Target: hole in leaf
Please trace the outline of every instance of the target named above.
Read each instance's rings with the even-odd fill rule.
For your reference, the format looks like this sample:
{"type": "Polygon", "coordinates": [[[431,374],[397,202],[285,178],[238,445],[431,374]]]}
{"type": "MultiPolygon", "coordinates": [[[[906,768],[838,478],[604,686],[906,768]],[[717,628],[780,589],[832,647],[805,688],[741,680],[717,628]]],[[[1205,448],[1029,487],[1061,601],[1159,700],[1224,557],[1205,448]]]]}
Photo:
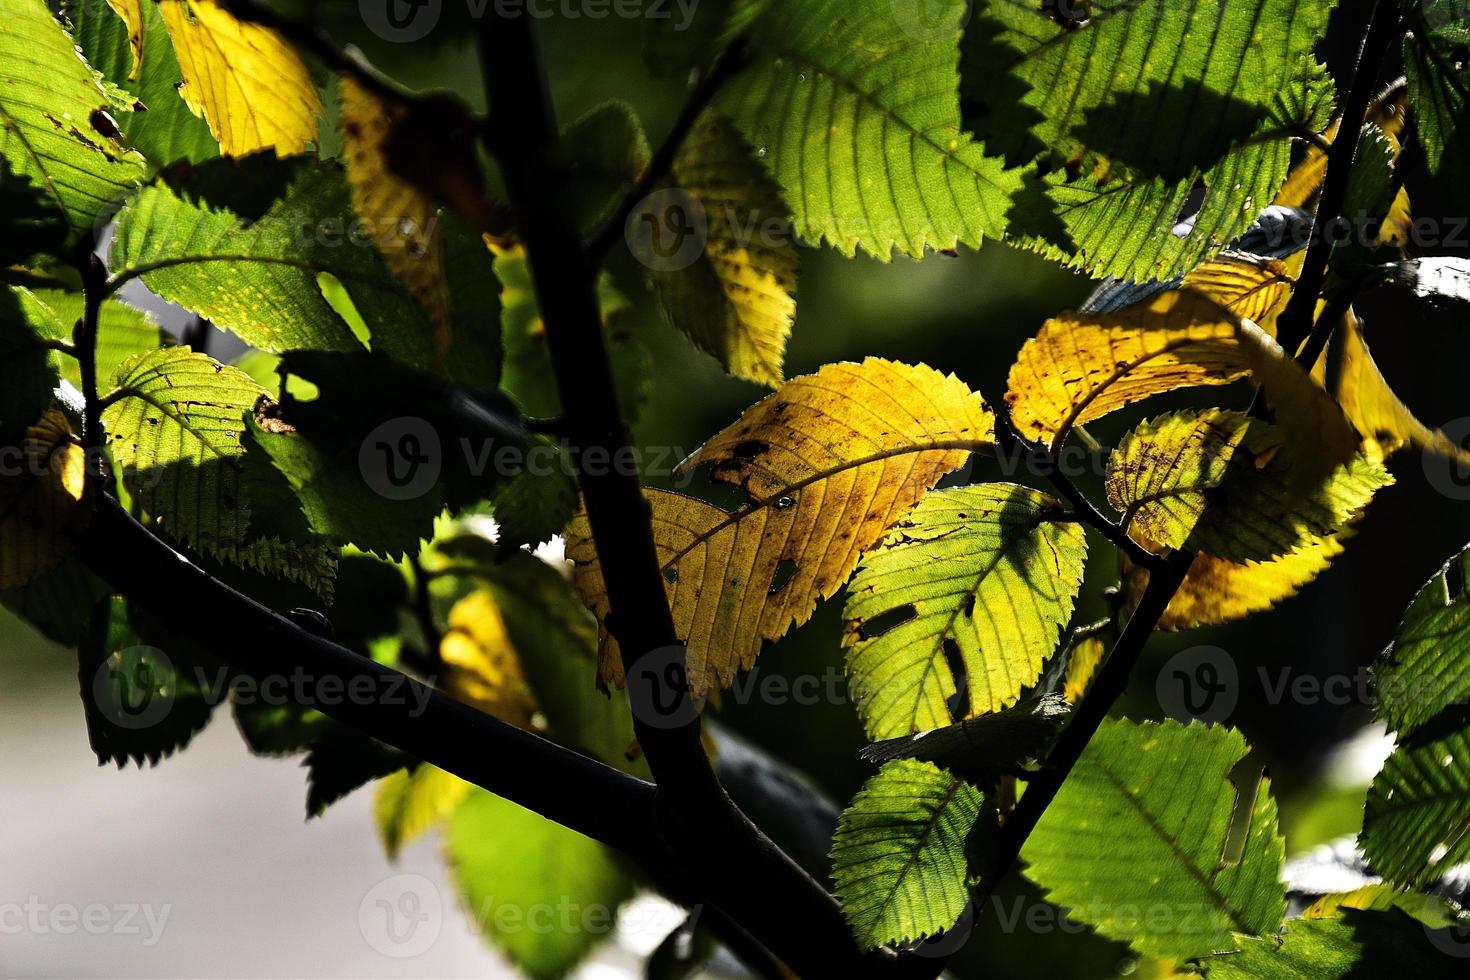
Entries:
{"type": "Polygon", "coordinates": [[[873,639],[914,618],[917,612],[913,605],[904,605],[880,614],[861,623],[859,629],[860,639],[867,640],[873,639]]]}
{"type": "Polygon", "coordinates": [[[798,568],[796,562],[788,558],[783,558],[777,564],[769,591],[773,595],[779,592],[788,584],[798,568]]]}

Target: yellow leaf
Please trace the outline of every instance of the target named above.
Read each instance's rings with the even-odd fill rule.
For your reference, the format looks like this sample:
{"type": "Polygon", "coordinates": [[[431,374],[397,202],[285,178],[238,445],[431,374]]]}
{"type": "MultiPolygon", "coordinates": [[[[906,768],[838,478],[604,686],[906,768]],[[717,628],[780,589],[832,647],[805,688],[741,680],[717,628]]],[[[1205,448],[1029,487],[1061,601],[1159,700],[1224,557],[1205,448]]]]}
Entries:
{"type": "Polygon", "coordinates": [[[1063,696],[1066,701],[1075,705],[1081,700],[1101,664],[1106,652],[1106,646],[1102,640],[1094,635],[1083,639],[1074,646],[1070,653],[1065,674],[1063,696]]]}
{"type": "Polygon", "coordinates": [[[135,80],[139,77],[143,55],[144,14],[141,6],[142,0],[106,0],[107,4],[123,21],[128,32],[129,45],[133,64],[128,78],[135,80]]]}
{"type": "Polygon", "coordinates": [[[379,782],[374,802],[374,817],[388,857],[395,860],[402,847],[446,818],[470,792],[471,784],[454,775],[427,763],[421,763],[411,771],[406,769],[391,774],[379,782]]]}
{"type": "MultiPolygon", "coordinates": [[[[1292,596],[1318,576],[1343,549],[1345,532],[1314,541],[1274,561],[1235,563],[1207,555],[1198,555],[1158,624],[1162,630],[1180,630],[1235,621],[1272,607],[1292,596]]],[[[1148,572],[1125,560],[1124,593],[1127,609],[1136,608],[1147,582],[1148,572]]]]}
{"type": "Polygon", "coordinates": [[[317,90],[304,63],[290,45],[274,31],[261,25],[239,21],[215,0],[160,0],[159,9],[177,54],[183,81],[180,93],[191,110],[206,120],[225,156],[243,156],[259,150],[274,149],[281,157],[304,152],[317,138],[317,119],[323,110],[317,90]]]}
{"type": "Polygon", "coordinates": [[[0,454],[0,591],[17,588],[60,563],[70,549],[69,533],[83,525],[89,512],[83,502],[85,490],[84,452],[74,437],[64,413],[52,407],[29,430],[17,453],[13,449],[0,454]]]}
{"type": "MultiPolygon", "coordinates": [[[[870,358],[861,364],[839,363],[787,382],[685,461],[681,469],[709,464],[712,479],[743,488],[747,502],[734,513],[680,494],[648,490],[654,532],[678,635],[687,644],[691,687],[697,695],[728,685],[738,670],[751,667],[762,646],[810,618],[819,599],[829,597],[849,578],[861,558],[945,474],[965,465],[969,450],[993,441],[995,416],[980,398],[954,377],[929,368],[870,358]]],[[[605,631],[608,597],[585,514],[580,514],[568,529],[567,556],[574,561],[577,588],[602,625],[601,674],[608,683],[624,682],[617,644],[605,631]]]]}
{"type": "Polygon", "coordinates": [[[1377,489],[1393,481],[1381,465],[1358,454],[1342,465],[1325,468],[1311,446],[1288,445],[1281,430],[1240,413],[1210,409],[1175,413],[1146,422],[1128,435],[1110,457],[1105,482],[1109,502],[1123,514],[1123,526],[1146,547],[1184,548],[1238,562],[1270,560],[1289,553],[1321,537],[1337,533],[1359,514],[1377,489]]]}
{"type": "Polygon", "coordinates": [[[352,190],[354,209],[367,225],[366,232],[390,269],[434,319],[437,352],[442,360],[452,345],[452,323],[439,208],[434,199],[394,171],[392,164],[392,146],[396,128],[409,116],[409,106],[389,103],[349,77],[341,82],[341,125],[346,171],[352,190]]]}
{"type": "Polygon", "coordinates": [[[703,252],[682,268],[661,269],[655,259],[653,279],[663,305],[672,320],[696,345],[717,357],[732,375],[773,387],[780,385],[785,351],[795,313],[796,253],[791,241],[789,214],[779,191],[751,149],[729,121],[713,113],[706,113],[686,140],[671,167],[676,188],[665,192],[668,206],[702,214],[703,252]]]}
{"type": "Polygon", "coordinates": [[[1285,303],[1292,282],[1282,262],[1228,255],[1192,272],[1179,287],[1122,310],[1108,313],[1067,313],[1046,322],[1037,336],[1024,345],[1010,373],[1006,398],[1017,433],[1029,441],[1058,444],[1072,427],[1094,420],[1149,396],[1188,386],[1227,384],[1248,374],[1256,353],[1240,340],[1243,321],[1270,322],[1285,303]]]}
{"type": "Polygon", "coordinates": [[[441,642],[440,655],[447,669],[443,680],[446,688],[453,696],[511,724],[531,728],[537,707],[502,615],[492,594],[487,591],[476,591],[458,601],[450,611],[448,629],[441,642]]]}
{"type": "Polygon", "coordinates": [[[1470,464],[1470,453],[1439,430],[1432,430],[1418,420],[1392,389],[1375,362],[1364,339],[1361,323],[1350,308],[1336,330],[1325,357],[1319,361],[1313,373],[1319,384],[1326,386],[1355,428],[1378,454],[1386,457],[1407,445],[1470,464]]]}

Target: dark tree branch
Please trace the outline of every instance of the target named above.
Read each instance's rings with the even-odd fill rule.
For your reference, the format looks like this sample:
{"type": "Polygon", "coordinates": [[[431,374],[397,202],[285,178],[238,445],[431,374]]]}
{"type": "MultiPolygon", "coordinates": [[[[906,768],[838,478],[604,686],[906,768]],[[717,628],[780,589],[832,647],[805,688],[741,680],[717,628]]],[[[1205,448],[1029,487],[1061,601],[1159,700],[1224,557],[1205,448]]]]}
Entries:
{"type": "MultiPolygon", "coordinates": [[[[491,139],[486,147],[498,157],[516,224],[526,249],[570,440],[585,451],[595,448],[624,459],[629,444],[607,352],[596,293],[596,264],[565,205],[565,175],[556,164],[557,125],[530,18],[496,16],[488,10],[477,34],[494,131],[512,138],[491,139]]],[[[833,897],[763,834],[732,802],[713,773],[702,745],[698,712],[676,723],[643,717],[635,710],[635,732],[657,782],[656,828],[669,853],[690,864],[699,899],[720,908],[801,975],[892,976],[902,962],[889,952],[861,953],[833,897]]],[[[668,693],[687,699],[682,647],[678,644],[651,529],[651,511],[636,475],[611,467],[581,474],[579,484],[612,609],[607,624],[619,642],[629,684],[649,683],[653,675],[639,676],[640,661],[652,652],[667,656],[658,677],[675,679],[668,693]]],[[[920,974],[936,975],[941,965],[928,961],[919,964],[920,974]]]]}
{"type": "Polygon", "coordinates": [[[622,199],[616,209],[588,241],[587,250],[594,262],[600,262],[623,233],[624,225],[637,206],[669,172],[678,150],[701,114],[709,105],[723,83],[737,71],[744,61],[744,43],[738,39],[722,48],[714,61],[691,90],[675,121],[645,168],[634,188],[622,199]]]}
{"type": "Polygon", "coordinates": [[[341,704],[305,704],[413,756],[433,764],[646,863],[657,873],[669,870],[650,832],[655,788],[645,782],[485,714],[392,669],[317,636],[208,575],[137,522],[110,496],[102,495],[89,527],[77,536],[76,552],[89,568],[123,594],[238,669],[257,678],[304,673],[315,680],[334,677],[336,690],[360,690],[366,677],[381,695],[365,701],[344,696],[341,704]]]}
{"type": "Polygon", "coordinates": [[[102,486],[105,475],[102,450],[105,439],[102,418],[104,406],[100,400],[96,356],[101,307],[107,294],[107,270],[100,257],[89,247],[79,263],[84,292],[83,317],[74,327],[72,351],[78,362],[84,403],[81,441],[85,456],[87,485],[94,490],[102,486]]]}
{"type": "Polygon", "coordinates": [[[1278,339],[1288,354],[1295,353],[1312,329],[1316,304],[1326,280],[1329,262],[1334,246],[1331,227],[1341,215],[1348,191],[1352,164],[1366,112],[1372,100],[1387,51],[1402,35],[1400,0],[1377,0],[1342,111],[1338,130],[1328,152],[1326,170],[1310,241],[1301,272],[1288,304],[1278,319],[1278,339]]]}

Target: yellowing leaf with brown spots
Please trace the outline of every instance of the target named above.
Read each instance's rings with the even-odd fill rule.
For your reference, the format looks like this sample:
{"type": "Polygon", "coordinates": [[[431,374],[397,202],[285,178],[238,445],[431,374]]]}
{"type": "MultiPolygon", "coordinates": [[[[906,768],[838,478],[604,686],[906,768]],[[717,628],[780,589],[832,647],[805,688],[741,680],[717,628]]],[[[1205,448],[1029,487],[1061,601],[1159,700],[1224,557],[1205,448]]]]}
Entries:
{"type": "MultiPolygon", "coordinates": [[[[1196,556],[1184,580],[1159,622],[1159,629],[1180,630],[1235,621],[1270,608],[1294,595],[1318,576],[1343,549],[1344,533],[1313,541],[1273,561],[1236,563],[1207,555],[1196,556]]],[[[1125,560],[1124,593],[1127,609],[1135,609],[1147,584],[1148,572],[1125,560]]]]}
{"type": "Polygon", "coordinates": [[[280,156],[300,154],[317,139],[317,120],[323,110],[317,89],[306,67],[293,48],[271,28],[238,20],[216,0],[160,0],[158,7],[173,43],[183,80],[180,93],[191,110],[206,120],[224,155],[236,157],[271,148],[280,156]]]}
{"type": "MultiPolygon", "coordinates": [[[[655,258],[653,281],[667,315],[697,346],[718,358],[731,375],[774,387],[781,383],[785,351],[795,313],[797,258],[791,239],[790,216],[778,189],[743,138],[724,117],[707,112],[685,141],[670,170],[674,188],[662,192],[668,208],[690,212],[695,234],[703,233],[702,249],[684,267],[663,269],[655,258]]],[[[667,239],[671,231],[655,227],[648,234],[667,239]]]]}
{"type": "Polygon", "coordinates": [[[0,592],[17,588],[60,563],[70,549],[69,532],[83,525],[89,510],[83,505],[85,476],[84,454],[73,434],[65,415],[53,407],[28,431],[17,456],[0,470],[0,592]]]}
{"type": "MultiPolygon", "coordinates": [[[[649,490],[654,532],[678,635],[687,644],[691,687],[698,695],[728,685],[738,670],[751,667],[762,647],[810,618],[819,599],[829,597],[849,578],[861,558],[944,475],[964,465],[970,451],[994,440],[994,415],[982,399],[954,377],[929,368],[871,358],[860,364],[841,362],[787,382],[685,461],[681,470],[708,464],[712,479],[742,488],[747,499],[734,513],[678,493],[649,490]]],[[[615,641],[605,631],[609,599],[584,513],[568,529],[567,556],[575,562],[575,585],[602,625],[601,674],[609,683],[623,683],[622,665],[615,641]]]]}
{"type": "Polygon", "coordinates": [[[440,655],[446,667],[444,686],[453,696],[511,724],[529,729],[536,711],[536,703],[509,635],[505,621],[493,595],[487,591],[476,591],[453,605],[440,647],[440,655]]]}
{"type": "Polygon", "coordinates": [[[128,78],[134,80],[138,78],[141,69],[143,54],[144,13],[141,4],[144,0],[106,0],[107,4],[123,21],[127,30],[132,62],[132,66],[128,78]]]}
{"type": "Polygon", "coordinates": [[[452,323],[439,208],[434,199],[395,172],[390,160],[395,129],[410,113],[408,105],[389,103],[348,77],[341,82],[341,127],[346,170],[352,191],[354,208],[366,225],[365,231],[389,268],[431,315],[435,328],[436,347],[441,358],[447,353],[452,342],[452,323]]]}
{"type": "Polygon", "coordinates": [[[1188,386],[1227,384],[1245,376],[1258,361],[1257,344],[1242,342],[1242,322],[1269,322],[1284,305],[1292,282],[1282,262],[1228,255],[1198,268],[1180,286],[1120,311],[1103,313],[1069,312],[1046,322],[1036,337],[1025,344],[1010,372],[1006,397],[1015,429],[1027,441],[1059,444],[1073,426],[1089,422],[1150,396],[1188,386]]]}
{"type": "Polygon", "coordinates": [[[1314,377],[1329,390],[1353,425],[1378,453],[1385,456],[1409,446],[1470,464],[1470,453],[1439,430],[1433,430],[1418,420],[1392,389],[1374,360],[1364,338],[1361,323],[1350,309],[1334,334],[1326,354],[1314,369],[1314,377]]]}

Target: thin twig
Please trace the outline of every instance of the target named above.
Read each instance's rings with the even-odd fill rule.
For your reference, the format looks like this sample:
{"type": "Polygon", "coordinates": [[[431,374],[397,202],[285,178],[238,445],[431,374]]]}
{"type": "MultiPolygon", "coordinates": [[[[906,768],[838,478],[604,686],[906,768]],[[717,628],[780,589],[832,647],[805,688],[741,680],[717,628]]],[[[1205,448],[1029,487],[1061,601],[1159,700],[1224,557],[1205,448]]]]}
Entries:
{"type": "Polygon", "coordinates": [[[102,448],[105,442],[102,415],[104,406],[99,399],[96,354],[101,307],[107,294],[107,270],[101,258],[88,248],[85,257],[78,263],[83,282],[84,304],[83,316],[74,327],[73,352],[78,362],[84,404],[81,442],[86,462],[86,480],[95,490],[105,478],[102,448]]]}
{"type": "Polygon", "coordinates": [[[1343,106],[1338,130],[1327,153],[1326,170],[1311,239],[1296,286],[1278,321],[1278,340],[1288,353],[1294,353],[1311,332],[1317,301],[1326,280],[1329,261],[1335,244],[1329,226],[1336,222],[1346,201],[1352,164],[1367,110],[1374,97],[1378,78],[1387,51],[1402,34],[1399,0],[1378,0],[1373,11],[1369,28],[1360,52],[1348,94],[1343,106]]]}
{"type": "Polygon", "coordinates": [[[609,218],[589,238],[586,248],[594,261],[600,262],[623,232],[624,226],[637,206],[668,173],[680,147],[699,117],[712,101],[719,89],[744,63],[744,43],[735,40],[724,47],[690,92],[675,121],[645,168],[637,183],[621,201],[609,218]]]}

